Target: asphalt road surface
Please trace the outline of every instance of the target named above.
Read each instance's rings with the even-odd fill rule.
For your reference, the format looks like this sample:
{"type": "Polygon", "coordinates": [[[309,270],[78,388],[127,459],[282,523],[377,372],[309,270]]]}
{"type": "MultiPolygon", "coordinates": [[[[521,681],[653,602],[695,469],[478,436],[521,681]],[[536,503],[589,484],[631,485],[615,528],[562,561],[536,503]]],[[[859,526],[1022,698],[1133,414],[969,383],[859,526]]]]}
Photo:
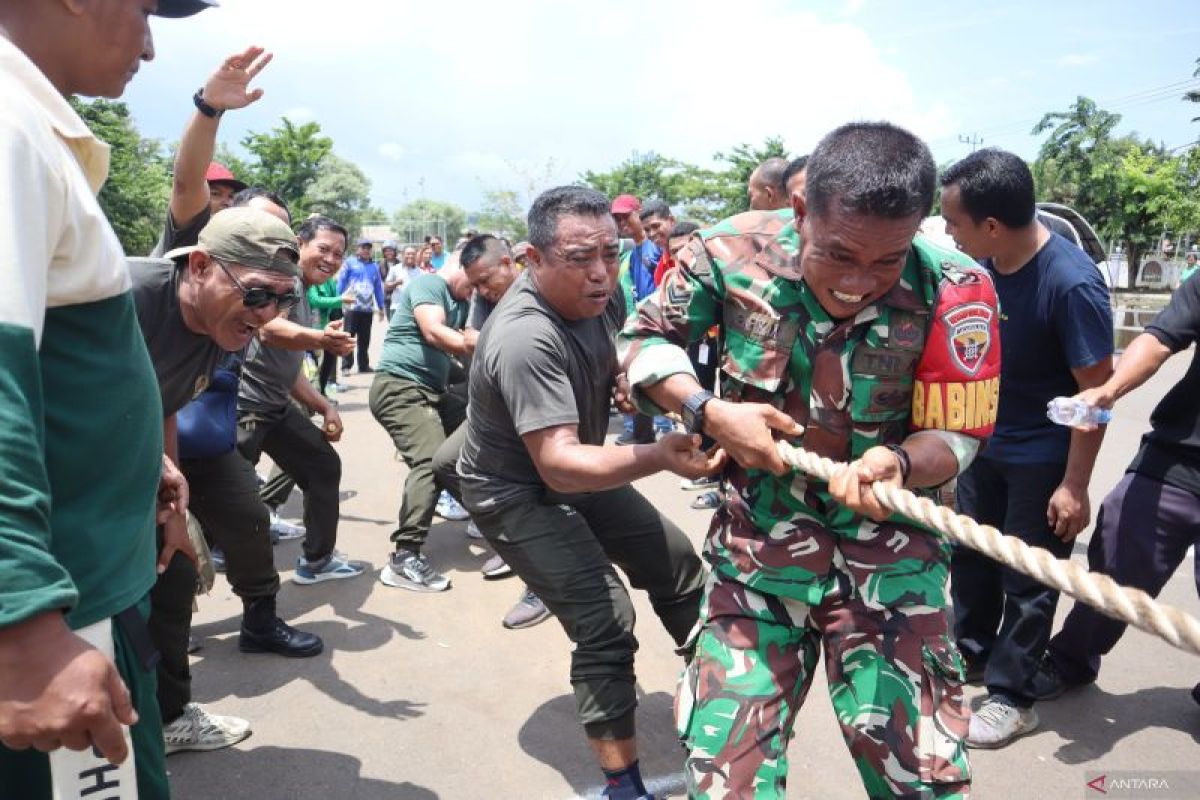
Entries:
{"type": "MultiPolygon", "coordinates": [[[[347,433],[337,446],[343,461],[340,551],[373,564],[372,572],[359,578],[301,587],[289,581],[300,543],[277,545],[276,560],[284,581],[278,602],[282,617],[325,638],[325,653],[300,661],[237,652],[240,603],[221,576],[211,594],[200,598],[194,631],[203,646],[193,660],[194,698],[214,711],[251,719],[254,735],[238,746],[217,752],[176,754],[167,761],[178,798],[275,798],[357,800],[524,798],[539,800],[598,796],[600,776],[577,723],[568,678],[569,642],[554,620],[523,631],[505,631],[499,621],[521,591],[520,579],[485,581],[477,571],[490,553],[484,544],[465,538],[464,523],[436,522],[426,551],[434,565],[454,581],[450,592],[423,595],[381,585],[377,576],[388,555],[406,469],[365,405],[371,375],[352,376],[340,402],[347,433]]],[[[1138,631],[1130,631],[1105,663],[1098,684],[1038,706],[1042,727],[1000,751],[972,751],[975,798],[1053,798],[1101,796],[1084,785],[1099,774],[1195,769],[1172,780],[1174,790],[1145,797],[1200,797],[1200,711],[1188,694],[1200,677],[1200,660],[1138,631]]],[[[644,597],[635,594],[638,622],[639,741],[642,769],[653,791],[681,797],[682,751],[674,736],[671,703],[680,662],[644,597]]],[[[862,787],[839,734],[819,671],[790,745],[789,798],[862,798],[862,787]]],[[[1092,510],[1124,472],[1158,398],[1185,372],[1191,352],[1173,358],[1153,381],[1118,405],[1092,483],[1092,510]]],[[[658,474],[637,485],[699,545],[711,512],[690,510],[693,493],[681,491],[674,476],[658,474]]],[[[1161,596],[1163,600],[1199,615],[1191,554],[1161,596]]],[[[299,493],[285,507],[285,518],[300,516],[299,493]]],[[[1078,559],[1086,553],[1086,533],[1074,549],[1078,559]]],[[[1059,620],[1072,601],[1060,603],[1059,620]]]]}

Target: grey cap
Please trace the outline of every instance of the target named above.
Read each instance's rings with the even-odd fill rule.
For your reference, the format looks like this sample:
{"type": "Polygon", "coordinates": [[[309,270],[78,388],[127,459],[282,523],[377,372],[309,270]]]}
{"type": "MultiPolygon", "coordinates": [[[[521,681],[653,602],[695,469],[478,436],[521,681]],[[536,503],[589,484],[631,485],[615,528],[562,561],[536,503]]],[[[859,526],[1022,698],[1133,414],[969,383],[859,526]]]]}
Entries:
{"type": "Polygon", "coordinates": [[[200,232],[197,245],[175,249],[165,254],[165,258],[173,259],[199,250],[218,260],[255,269],[279,272],[292,277],[298,277],[299,244],[294,233],[281,219],[267,212],[247,206],[227,209],[214,215],[200,232]]]}

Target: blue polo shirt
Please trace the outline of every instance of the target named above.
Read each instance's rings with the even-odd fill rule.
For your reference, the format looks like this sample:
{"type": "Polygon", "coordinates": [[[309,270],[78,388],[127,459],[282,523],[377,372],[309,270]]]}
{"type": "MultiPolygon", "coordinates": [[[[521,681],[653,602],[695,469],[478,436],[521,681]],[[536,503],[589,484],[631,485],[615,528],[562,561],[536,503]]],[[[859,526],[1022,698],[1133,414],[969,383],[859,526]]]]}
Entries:
{"type": "Polygon", "coordinates": [[[383,287],[378,266],[373,260],[363,262],[354,255],[345,259],[341,270],[337,276],[338,295],[344,295],[349,288],[355,297],[353,309],[357,311],[372,311],[372,297],[376,307],[381,309],[385,307],[383,287]]]}
{"type": "Polygon", "coordinates": [[[1001,374],[998,416],[994,433],[981,456],[1009,463],[1062,463],[1067,460],[1071,429],[1052,423],[1046,416],[1047,403],[1056,396],[1072,396],[1080,392],[1070,369],[1090,366],[1111,357],[1114,349],[1113,325],[1109,291],[1097,267],[1080,248],[1054,232],[1034,258],[1012,275],[998,274],[990,260],[983,261],[993,277],[1000,302],[1001,374]]]}

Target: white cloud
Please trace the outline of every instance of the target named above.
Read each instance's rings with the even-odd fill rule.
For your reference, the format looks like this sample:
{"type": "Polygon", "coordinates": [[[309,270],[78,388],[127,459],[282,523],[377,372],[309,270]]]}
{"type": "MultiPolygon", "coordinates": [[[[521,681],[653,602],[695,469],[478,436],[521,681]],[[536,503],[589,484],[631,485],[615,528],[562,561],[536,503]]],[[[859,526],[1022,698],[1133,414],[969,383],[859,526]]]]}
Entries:
{"type": "Polygon", "coordinates": [[[873,40],[864,27],[870,6],[858,16],[803,10],[788,0],[742,0],[735,13],[718,0],[660,0],[653,9],[655,19],[670,20],[669,35],[633,34],[646,6],[634,0],[614,0],[599,12],[551,0],[525,0],[507,5],[474,0],[446,4],[359,0],[345,6],[338,25],[356,30],[353,47],[331,41],[324,0],[223,0],[221,6],[188,20],[157,20],[158,55],[129,95],[132,110],[150,135],[174,140],[187,117],[162,101],[199,84],[224,56],[257,41],[275,55],[256,83],[267,92],[261,102],[223,118],[221,140],[235,143],[247,132],[268,130],[284,115],[297,122],[317,121],[342,154],[368,170],[379,203],[389,209],[421,194],[474,206],[485,188],[527,189],[528,174],[553,157],[557,179],[566,183],[585,170],[607,170],[637,150],[654,152],[708,166],[715,152],[779,135],[793,152],[808,152],[825,132],[851,119],[889,119],[908,126],[928,140],[954,135],[961,126],[952,104],[935,92],[919,95],[898,64],[909,49],[896,50],[892,39],[873,40]],[[439,31],[438,35],[397,35],[401,31],[439,31]]]}
{"type": "Polygon", "coordinates": [[[404,146],[396,142],[389,141],[379,145],[378,150],[379,155],[390,161],[398,162],[402,160],[406,152],[406,150],[404,146]]]}
{"type": "Polygon", "coordinates": [[[1069,53],[1062,56],[1057,60],[1059,66],[1076,67],[1089,65],[1097,62],[1100,58],[1094,54],[1069,53]]]}

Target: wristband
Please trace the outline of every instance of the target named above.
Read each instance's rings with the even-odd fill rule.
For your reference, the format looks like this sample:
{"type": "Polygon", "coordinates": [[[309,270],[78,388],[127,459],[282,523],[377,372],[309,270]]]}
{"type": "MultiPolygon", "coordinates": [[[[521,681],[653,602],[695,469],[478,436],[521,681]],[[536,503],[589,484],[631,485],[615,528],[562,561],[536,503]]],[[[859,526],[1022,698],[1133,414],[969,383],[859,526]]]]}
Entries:
{"type": "Polygon", "coordinates": [[[910,456],[904,448],[898,444],[888,444],[884,446],[896,456],[900,464],[900,469],[902,480],[902,486],[906,486],[910,477],[912,465],[910,456]]]}
{"type": "Polygon", "coordinates": [[[201,89],[197,90],[193,97],[193,102],[198,111],[205,116],[213,119],[217,119],[224,113],[224,109],[217,109],[206,102],[203,98],[203,86],[201,89]]]}

